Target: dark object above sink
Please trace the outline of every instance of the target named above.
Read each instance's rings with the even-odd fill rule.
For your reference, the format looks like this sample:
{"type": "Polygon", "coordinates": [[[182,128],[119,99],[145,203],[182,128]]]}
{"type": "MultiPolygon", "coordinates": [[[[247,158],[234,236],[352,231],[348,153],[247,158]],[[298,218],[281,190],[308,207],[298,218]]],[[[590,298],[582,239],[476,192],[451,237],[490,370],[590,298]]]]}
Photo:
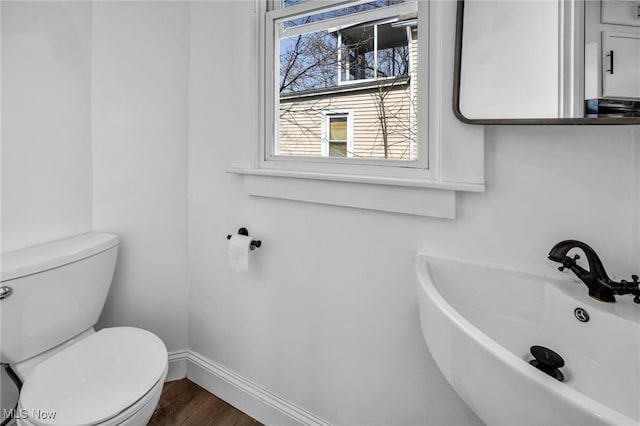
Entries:
{"type": "Polygon", "coordinates": [[[588,288],[589,296],[597,300],[605,302],[616,302],[615,295],[634,295],[634,303],[640,303],[640,284],[636,275],[632,275],[632,283],[625,280],[615,282],[609,278],[603,265],[600,259],[594,250],[589,246],[581,241],[573,240],[566,240],[558,243],[553,247],[549,253],[548,258],[563,265],[558,268],[561,272],[566,268],[570,269],[588,288]],[[580,256],[569,257],[567,254],[573,248],[579,248],[584,252],[590,269],[586,270],[577,264],[576,261],[580,256]]]}

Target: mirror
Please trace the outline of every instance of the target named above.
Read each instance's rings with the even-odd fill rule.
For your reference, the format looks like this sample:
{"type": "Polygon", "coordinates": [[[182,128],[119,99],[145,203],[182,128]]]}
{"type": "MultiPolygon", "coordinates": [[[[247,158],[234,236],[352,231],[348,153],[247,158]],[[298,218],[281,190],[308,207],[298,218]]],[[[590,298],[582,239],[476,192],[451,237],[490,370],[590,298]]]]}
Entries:
{"type": "Polygon", "coordinates": [[[454,88],[454,113],[463,122],[482,124],[640,124],[640,2],[627,0],[575,0],[553,1],[525,0],[458,0],[454,88]]]}

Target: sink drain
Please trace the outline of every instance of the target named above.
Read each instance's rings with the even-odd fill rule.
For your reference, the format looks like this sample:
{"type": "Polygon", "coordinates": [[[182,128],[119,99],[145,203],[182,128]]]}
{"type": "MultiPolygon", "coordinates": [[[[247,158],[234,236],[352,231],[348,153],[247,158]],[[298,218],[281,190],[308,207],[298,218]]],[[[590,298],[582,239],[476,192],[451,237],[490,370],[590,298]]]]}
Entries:
{"type": "Polygon", "coordinates": [[[574,315],[579,321],[584,322],[588,322],[590,318],[588,312],[584,309],[580,307],[579,307],[574,310],[574,315]]]}
{"type": "Polygon", "coordinates": [[[541,346],[531,346],[530,351],[535,359],[529,362],[531,365],[542,371],[552,377],[560,381],[564,381],[564,374],[558,369],[565,365],[563,358],[558,354],[552,350],[541,346]]]}

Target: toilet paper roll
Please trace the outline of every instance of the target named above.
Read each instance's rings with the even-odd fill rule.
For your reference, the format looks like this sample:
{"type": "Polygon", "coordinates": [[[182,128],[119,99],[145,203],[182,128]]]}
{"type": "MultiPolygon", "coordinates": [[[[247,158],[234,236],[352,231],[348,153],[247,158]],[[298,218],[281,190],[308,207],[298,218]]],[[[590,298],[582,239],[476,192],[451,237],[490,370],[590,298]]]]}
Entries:
{"type": "Polygon", "coordinates": [[[251,237],[238,234],[232,236],[229,242],[228,257],[230,270],[241,273],[247,273],[248,271],[249,252],[250,252],[251,237]]]}

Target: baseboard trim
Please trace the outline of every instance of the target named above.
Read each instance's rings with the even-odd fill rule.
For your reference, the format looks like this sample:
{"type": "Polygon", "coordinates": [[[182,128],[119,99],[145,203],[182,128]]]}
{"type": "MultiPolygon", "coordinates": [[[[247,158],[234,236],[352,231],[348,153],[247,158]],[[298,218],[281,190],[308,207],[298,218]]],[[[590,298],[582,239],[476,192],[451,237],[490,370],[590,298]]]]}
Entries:
{"type": "Polygon", "coordinates": [[[188,357],[189,352],[186,350],[182,350],[178,351],[172,351],[168,353],[169,365],[167,376],[165,381],[169,381],[178,380],[186,377],[188,357]]]}
{"type": "Polygon", "coordinates": [[[327,422],[298,406],[274,394],[255,383],[241,376],[235,372],[193,351],[187,351],[186,377],[257,420],[268,425],[294,425],[317,426],[332,426],[327,422]]]}

